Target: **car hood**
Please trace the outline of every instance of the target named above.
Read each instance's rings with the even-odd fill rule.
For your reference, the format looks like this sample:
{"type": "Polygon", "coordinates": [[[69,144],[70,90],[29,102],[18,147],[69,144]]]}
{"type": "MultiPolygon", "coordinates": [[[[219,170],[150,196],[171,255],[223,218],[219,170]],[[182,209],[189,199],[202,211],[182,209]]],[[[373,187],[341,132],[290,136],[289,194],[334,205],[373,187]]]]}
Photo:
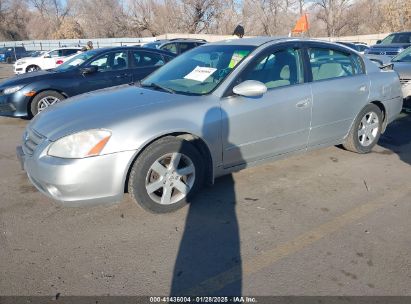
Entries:
{"type": "Polygon", "coordinates": [[[373,49],[389,49],[398,48],[396,49],[402,48],[404,49],[410,46],[411,44],[409,43],[395,43],[391,44],[385,44],[387,45],[380,44],[376,44],[371,46],[370,48],[373,49]]]}
{"type": "Polygon", "coordinates": [[[104,89],[76,96],[68,99],[50,107],[34,117],[29,126],[42,135],[53,141],[70,134],[85,130],[99,128],[110,128],[120,120],[130,118],[135,116],[162,106],[162,104],[187,99],[188,96],[167,93],[130,85],[125,85],[112,88],[104,89]]]}
{"type": "Polygon", "coordinates": [[[394,66],[394,70],[399,74],[401,79],[411,79],[411,62],[393,62],[394,66]]]}
{"type": "Polygon", "coordinates": [[[35,81],[55,77],[57,72],[56,72],[52,70],[48,71],[46,70],[42,70],[40,71],[26,73],[12,77],[0,83],[0,88],[10,87],[11,86],[23,84],[24,85],[31,83],[35,81]]]}

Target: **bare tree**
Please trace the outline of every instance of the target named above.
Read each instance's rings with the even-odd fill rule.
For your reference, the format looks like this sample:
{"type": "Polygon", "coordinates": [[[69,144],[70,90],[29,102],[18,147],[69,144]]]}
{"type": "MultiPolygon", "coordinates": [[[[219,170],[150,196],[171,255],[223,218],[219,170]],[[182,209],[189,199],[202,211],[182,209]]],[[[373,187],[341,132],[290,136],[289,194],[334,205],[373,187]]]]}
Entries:
{"type": "Polygon", "coordinates": [[[330,36],[339,36],[347,25],[347,21],[346,14],[352,2],[351,0],[318,0],[316,6],[320,9],[317,15],[317,19],[325,23],[327,35],[330,36]]]}
{"type": "Polygon", "coordinates": [[[21,0],[0,0],[0,38],[8,40],[19,40],[28,38],[28,32],[27,34],[26,24],[29,17],[29,13],[25,2],[21,0]]]}

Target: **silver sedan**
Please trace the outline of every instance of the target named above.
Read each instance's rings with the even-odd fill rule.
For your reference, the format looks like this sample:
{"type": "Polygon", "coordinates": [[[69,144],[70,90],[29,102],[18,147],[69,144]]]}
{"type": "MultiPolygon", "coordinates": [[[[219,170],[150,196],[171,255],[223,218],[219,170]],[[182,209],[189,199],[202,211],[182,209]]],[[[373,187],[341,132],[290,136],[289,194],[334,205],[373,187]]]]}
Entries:
{"type": "Polygon", "coordinates": [[[22,147],[16,149],[30,180],[41,192],[67,205],[82,205],[120,201],[127,190],[137,203],[147,210],[158,213],[169,212],[184,206],[204,183],[212,184],[216,177],[271,160],[308,150],[340,144],[349,150],[359,153],[369,153],[389,123],[395,119],[402,107],[401,87],[397,73],[393,71],[381,71],[375,64],[349,48],[321,41],[293,39],[277,39],[269,37],[231,40],[210,44],[196,48],[178,57],[149,76],[139,84],[94,92],[69,99],[46,110],[32,120],[24,133],[22,147]]]}

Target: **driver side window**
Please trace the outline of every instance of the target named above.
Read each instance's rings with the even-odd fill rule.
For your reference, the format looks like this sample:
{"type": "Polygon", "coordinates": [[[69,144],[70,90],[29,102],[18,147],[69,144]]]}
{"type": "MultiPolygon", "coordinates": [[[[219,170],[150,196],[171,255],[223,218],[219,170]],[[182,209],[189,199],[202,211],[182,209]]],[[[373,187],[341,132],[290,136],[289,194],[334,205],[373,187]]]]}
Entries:
{"type": "Polygon", "coordinates": [[[241,81],[252,80],[260,81],[266,85],[268,89],[271,89],[279,87],[298,84],[304,82],[301,56],[298,50],[291,48],[286,49],[280,50],[270,53],[266,53],[255,60],[241,77],[241,81]]]}
{"type": "Polygon", "coordinates": [[[121,51],[119,52],[113,52],[107,53],[91,62],[89,65],[92,66],[97,66],[98,68],[98,72],[103,72],[110,71],[127,69],[128,67],[128,55],[126,51],[121,51]]]}

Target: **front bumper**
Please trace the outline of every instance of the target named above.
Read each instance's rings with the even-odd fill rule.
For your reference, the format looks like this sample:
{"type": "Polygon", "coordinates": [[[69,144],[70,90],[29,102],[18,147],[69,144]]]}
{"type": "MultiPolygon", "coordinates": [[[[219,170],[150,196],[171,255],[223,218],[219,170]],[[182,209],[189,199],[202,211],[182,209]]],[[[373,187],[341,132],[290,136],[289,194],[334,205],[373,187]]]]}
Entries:
{"type": "Polygon", "coordinates": [[[25,69],[23,65],[14,65],[14,72],[16,75],[23,74],[25,73],[25,69]]]}
{"type": "Polygon", "coordinates": [[[115,203],[119,201],[123,198],[125,182],[128,170],[135,156],[137,151],[127,151],[81,159],[65,159],[49,156],[48,157],[47,152],[50,142],[46,140],[38,146],[32,155],[26,155],[21,147],[17,147],[17,155],[32,184],[41,192],[67,206],[78,206],[115,203]]]}
{"type": "Polygon", "coordinates": [[[28,104],[31,98],[26,96],[20,91],[17,92],[12,94],[4,95],[0,95],[0,116],[23,117],[28,115],[27,110],[28,104]]]}

